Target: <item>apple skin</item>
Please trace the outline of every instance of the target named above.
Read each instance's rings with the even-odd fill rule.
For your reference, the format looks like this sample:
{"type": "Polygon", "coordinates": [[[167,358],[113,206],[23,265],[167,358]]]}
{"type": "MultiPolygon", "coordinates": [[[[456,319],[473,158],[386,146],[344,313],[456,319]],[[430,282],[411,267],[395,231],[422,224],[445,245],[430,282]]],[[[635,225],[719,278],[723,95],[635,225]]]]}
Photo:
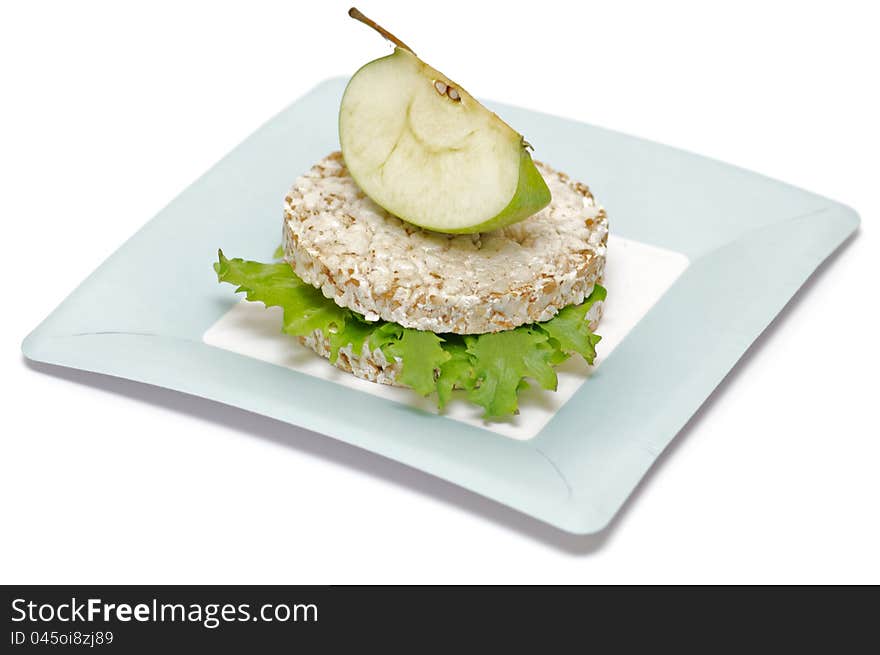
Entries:
{"type": "Polygon", "coordinates": [[[551,193],[547,185],[534,163],[525,145],[523,145],[520,158],[519,176],[516,190],[508,205],[499,214],[485,222],[465,228],[443,230],[449,233],[456,234],[468,234],[493,231],[526,219],[550,204],[551,200],[551,193]]]}
{"type": "MultiPolygon", "coordinates": [[[[460,227],[453,227],[435,224],[412,217],[398,216],[401,220],[428,230],[452,234],[469,234],[493,231],[526,219],[550,204],[552,195],[543,178],[533,162],[523,138],[492,112],[493,117],[518,138],[520,147],[517,185],[514,192],[506,206],[496,215],[479,223],[460,227]]],[[[358,69],[349,82],[343,94],[343,104],[352,82],[360,72],[378,63],[397,57],[413,57],[424,67],[433,73],[434,78],[456,87],[463,95],[472,98],[465,90],[442,74],[429,66],[416,57],[411,52],[397,47],[392,54],[369,62],[358,69]]],[[[351,166],[347,166],[352,177],[368,197],[381,207],[382,203],[372,196],[358,179],[351,166]]],[[[342,132],[343,113],[341,106],[338,121],[338,126],[341,144],[343,143],[342,132]]],[[[345,159],[345,148],[343,144],[342,151],[345,159]]],[[[392,214],[397,216],[394,212],[387,210],[392,214]]]]}

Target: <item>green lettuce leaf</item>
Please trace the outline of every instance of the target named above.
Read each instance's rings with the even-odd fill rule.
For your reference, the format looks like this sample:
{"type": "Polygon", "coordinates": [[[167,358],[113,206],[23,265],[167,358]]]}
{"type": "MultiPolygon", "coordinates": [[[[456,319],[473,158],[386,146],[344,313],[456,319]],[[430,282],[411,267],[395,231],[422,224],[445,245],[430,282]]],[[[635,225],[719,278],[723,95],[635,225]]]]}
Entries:
{"type": "Polygon", "coordinates": [[[450,359],[450,355],[442,347],[443,340],[434,333],[403,328],[399,339],[392,340],[383,347],[383,352],[401,359],[402,369],[397,380],[403,384],[409,386],[422,395],[427,396],[436,390],[436,379],[443,364],[450,359]]]}
{"type": "Polygon", "coordinates": [[[339,350],[347,346],[351,346],[351,351],[356,357],[361,355],[364,343],[368,340],[374,329],[375,328],[365,321],[358,320],[357,316],[352,313],[353,317],[348,317],[342,329],[334,328],[329,335],[329,341],[331,350],[330,357],[330,362],[335,364],[338,357],[339,350]]]}
{"type": "Polygon", "coordinates": [[[580,354],[588,364],[592,365],[596,356],[595,346],[601,338],[590,331],[589,324],[585,319],[587,313],[596,301],[604,301],[606,297],[606,290],[602,287],[597,285],[589,298],[579,305],[571,305],[560,310],[554,318],[546,322],[538,324],[539,328],[548,334],[550,338],[558,342],[558,349],[564,353],[574,352],[580,354]]]}
{"type": "Polygon", "coordinates": [[[218,262],[213,265],[219,281],[237,285],[236,292],[245,292],[247,300],[263,302],[267,307],[278,306],[283,309],[283,331],[293,336],[309,336],[319,329],[331,342],[331,361],[336,362],[339,348],[349,344],[363,343],[365,337],[362,333],[361,323],[350,310],[338,306],[332,300],[325,298],[319,290],[304,282],[294,274],[289,264],[284,262],[267,264],[239,259],[229,259],[219,250],[218,262]]]}
{"type": "Polygon", "coordinates": [[[484,408],[484,419],[499,419],[518,412],[518,393],[529,386],[527,380],[532,380],[545,389],[556,390],[557,376],[553,367],[566,359],[570,353],[578,353],[590,364],[594,363],[599,336],[592,333],[584,317],[594,303],[606,299],[606,290],[597,284],[591,295],[580,305],[566,307],[550,320],[497,333],[477,335],[436,334],[407,328],[385,321],[368,322],[360,315],[337,305],[318,290],[298,278],[288,264],[283,262],[269,264],[228,258],[220,251],[214,267],[219,281],[236,285],[236,292],[244,292],[248,300],[283,309],[283,332],[304,338],[319,330],[330,342],[330,362],[336,362],[340,349],[350,345],[355,355],[360,355],[365,343],[372,350],[380,349],[388,360],[399,359],[402,367],[398,380],[424,396],[436,392],[438,406],[442,409],[450,400],[454,389],[464,390],[468,400],[484,408]]]}
{"type": "Polygon", "coordinates": [[[546,333],[526,327],[495,333],[466,337],[467,350],[471,357],[475,386],[468,391],[468,398],[485,409],[484,418],[500,418],[517,412],[517,393],[524,388],[522,384],[526,377],[533,379],[544,389],[556,390],[557,376],[551,364],[551,358],[554,350],[546,333]]]}
{"type": "Polygon", "coordinates": [[[474,378],[474,367],[463,338],[458,335],[449,335],[442,346],[450,358],[440,365],[439,375],[436,382],[436,388],[438,396],[438,407],[442,410],[451,398],[453,390],[457,389],[472,390],[476,382],[474,378]]]}

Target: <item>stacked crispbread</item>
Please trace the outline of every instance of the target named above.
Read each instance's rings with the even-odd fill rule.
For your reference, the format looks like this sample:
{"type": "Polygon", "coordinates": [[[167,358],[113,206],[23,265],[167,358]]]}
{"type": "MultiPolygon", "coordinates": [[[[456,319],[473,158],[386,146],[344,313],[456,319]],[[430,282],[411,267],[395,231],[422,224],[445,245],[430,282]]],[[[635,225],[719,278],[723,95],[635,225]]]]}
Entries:
{"type": "MultiPolygon", "coordinates": [[[[399,220],[368,199],[349,175],[340,152],[325,157],[297,180],[285,198],[283,232],[284,257],[300,279],[321,290],[324,296],[371,321],[388,321],[408,328],[442,334],[473,335],[500,332],[551,319],[563,308],[582,303],[603,279],[608,229],[606,215],[586,186],[541,163],[537,165],[553,196],[550,205],[522,222],[485,234],[455,235],[427,231],[399,220]]],[[[364,342],[359,350],[350,344],[339,347],[334,365],[359,377],[394,385],[401,370],[401,362],[364,342]]],[[[319,330],[298,339],[325,358],[333,351],[327,333],[319,330]]],[[[603,302],[594,303],[585,317],[592,331],[601,317],[603,302]]]]}

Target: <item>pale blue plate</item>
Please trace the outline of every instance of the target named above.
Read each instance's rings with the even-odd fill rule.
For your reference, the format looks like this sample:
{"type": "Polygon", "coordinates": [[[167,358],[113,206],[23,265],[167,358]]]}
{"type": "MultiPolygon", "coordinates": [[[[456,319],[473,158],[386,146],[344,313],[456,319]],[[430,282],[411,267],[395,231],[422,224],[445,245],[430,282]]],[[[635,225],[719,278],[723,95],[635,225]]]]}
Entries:
{"type": "Polygon", "coordinates": [[[692,264],[593,375],[532,440],[519,441],[202,343],[202,334],[238,301],[229,288],[218,285],[211,267],[219,245],[231,254],[264,260],[280,240],[280,200],[294,178],[337,146],[336,115],[345,79],[326,81],[266,124],[180,195],[102,265],[25,339],[22,350],[29,359],[137,380],[209,398],[304,427],[381,454],[453,482],[570,532],[587,534],[605,527],[652,463],[750,345],[822,261],[858,226],[858,215],[839,203],[719,162],[607,130],[517,108],[489,104],[540,148],[540,158],[588,183],[608,211],[615,234],[685,254],[692,264]]]}

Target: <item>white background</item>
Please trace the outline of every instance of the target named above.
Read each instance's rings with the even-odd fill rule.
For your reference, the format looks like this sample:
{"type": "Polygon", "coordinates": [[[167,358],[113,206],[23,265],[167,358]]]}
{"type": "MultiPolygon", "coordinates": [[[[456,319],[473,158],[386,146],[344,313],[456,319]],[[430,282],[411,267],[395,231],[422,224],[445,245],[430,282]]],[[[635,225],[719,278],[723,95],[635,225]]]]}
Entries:
{"type": "Polygon", "coordinates": [[[624,131],[734,163],[844,202],[861,213],[862,229],[800,292],[662,457],[609,529],[596,537],[571,537],[460,489],[365,452],[252,415],[132,383],[30,366],[20,356],[20,342],[82,279],[181,190],[263,122],[329,75],[347,74],[388,50],[380,39],[345,16],[346,4],[331,2],[5,3],[0,11],[0,204],[3,284],[0,457],[0,583],[629,582],[880,582],[880,426],[878,422],[878,283],[880,276],[877,45],[877,19],[856,3],[517,3],[398,3],[364,0],[359,7],[410,43],[422,57],[479,95],[624,131]]]}

